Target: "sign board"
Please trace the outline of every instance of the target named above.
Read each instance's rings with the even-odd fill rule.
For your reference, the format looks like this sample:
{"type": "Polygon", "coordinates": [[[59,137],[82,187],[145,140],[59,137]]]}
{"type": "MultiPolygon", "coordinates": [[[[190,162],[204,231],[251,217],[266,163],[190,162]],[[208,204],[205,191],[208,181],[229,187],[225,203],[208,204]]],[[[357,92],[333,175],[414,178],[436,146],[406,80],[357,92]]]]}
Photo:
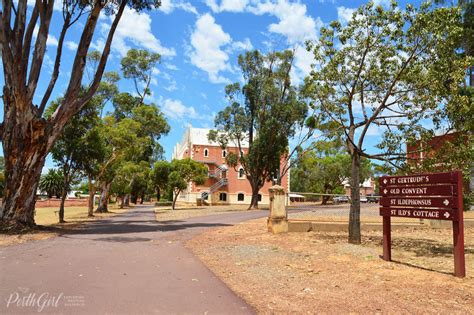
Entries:
{"type": "Polygon", "coordinates": [[[390,261],[391,259],[391,234],[390,217],[398,217],[428,219],[439,220],[448,220],[453,222],[455,275],[461,277],[465,276],[464,238],[463,223],[462,177],[461,171],[454,171],[452,172],[419,174],[404,176],[384,176],[379,179],[379,184],[381,197],[380,202],[380,215],[383,216],[383,227],[384,259],[390,261]]]}

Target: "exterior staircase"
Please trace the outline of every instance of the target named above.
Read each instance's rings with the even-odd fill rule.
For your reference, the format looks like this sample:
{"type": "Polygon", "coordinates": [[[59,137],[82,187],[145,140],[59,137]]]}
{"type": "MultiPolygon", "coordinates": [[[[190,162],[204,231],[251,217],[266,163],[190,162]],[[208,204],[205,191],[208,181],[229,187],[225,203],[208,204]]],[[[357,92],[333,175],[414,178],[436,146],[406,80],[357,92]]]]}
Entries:
{"type": "Polygon", "coordinates": [[[201,196],[202,200],[205,200],[208,196],[216,191],[220,188],[227,185],[228,184],[228,180],[227,178],[223,178],[221,179],[210,187],[209,186],[209,191],[205,191],[201,193],[201,196]]]}

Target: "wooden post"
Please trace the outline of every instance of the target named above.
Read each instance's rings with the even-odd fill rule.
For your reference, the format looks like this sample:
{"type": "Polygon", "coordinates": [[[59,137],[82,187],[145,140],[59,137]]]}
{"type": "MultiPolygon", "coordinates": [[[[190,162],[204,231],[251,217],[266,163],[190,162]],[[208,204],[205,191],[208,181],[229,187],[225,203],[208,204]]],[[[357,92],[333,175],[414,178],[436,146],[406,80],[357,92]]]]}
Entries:
{"type": "Polygon", "coordinates": [[[457,220],[453,220],[453,242],[454,264],[454,275],[457,277],[465,277],[465,261],[464,238],[463,205],[463,200],[462,187],[463,183],[461,171],[456,171],[457,183],[457,193],[458,203],[457,216],[457,220]]]}
{"type": "Polygon", "coordinates": [[[383,217],[383,259],[386,261],[391,261],[391,217],[386,215],[384,216],[383,217]]]}

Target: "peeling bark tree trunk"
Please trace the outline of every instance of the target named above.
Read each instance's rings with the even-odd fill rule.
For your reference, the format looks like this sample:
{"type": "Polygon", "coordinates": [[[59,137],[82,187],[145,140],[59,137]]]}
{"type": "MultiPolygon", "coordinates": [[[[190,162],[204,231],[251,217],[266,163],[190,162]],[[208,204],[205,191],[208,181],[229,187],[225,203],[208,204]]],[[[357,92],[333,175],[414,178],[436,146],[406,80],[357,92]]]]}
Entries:
{"type": "Polygon", "coordinates": [[[352,159],[351,168],[351,203],[349,217],[349,243],[357,244],[361,243],[360,216],[360,156],[356,150],[351,154],[352,159]]]}
{"type": "Polygon", "coordinates": [[[35,226],[34,219],[35,200],[37,187],[42,169],[44,165],[46,156],[50,147],[48,143],[48,137],[45,131],[45,121],[42,119],[37,119],[31,110],[32,106],[25,101],[22,113],[18,113],[13,103],[19,104],[21,101],[13,97],[5,86],[3,90],[5,111],[4,121],[8,121],[8,124],[3,124],[2,144],[5,157],[5,183],[4,196],[0,210],[0,225],[6,228],[20,229],[35,226]]]}
{"type": "Polygon", "coordinates": [[[98,207],[95,212],[98,213],[103,213],[108,212],[108,211],[109,191],[111,186],[111,183],[104,183],[101,188],[102,189],[98,207]]]}
{"type": "Polygon", "coordinates": [[[89,198],[88,196],[88,217],[93,217],[94,203],[95,194],[96,188],[94,184],[92,182],[92,177],[88,175],[89,198]]]}

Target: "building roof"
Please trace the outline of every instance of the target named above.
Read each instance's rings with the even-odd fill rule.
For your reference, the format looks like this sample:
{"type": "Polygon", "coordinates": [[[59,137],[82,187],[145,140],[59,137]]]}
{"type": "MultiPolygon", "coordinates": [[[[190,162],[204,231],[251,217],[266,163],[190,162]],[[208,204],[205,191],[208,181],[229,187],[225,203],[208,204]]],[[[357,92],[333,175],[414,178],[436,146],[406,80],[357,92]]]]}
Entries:
{"type": "MultiPolygon", "coordinates": [[[[185,132],[181,141],[181,142],[176,144],[173,151],[173,158],[182,158],[184,151],[189,147],[193,145],[215,146],[219,146],[219,144],[215,142],[210,142],[208,139],[208,135],[211,129],[203,128],[196,128],[189,126],[185,132]]],[[[241,148],[248,148],[248,141],[246,140],[241,143],[241,148]]],[[[228,145],[228,147],[238,147],[237,143],[231,142],[228,145]]]]}

